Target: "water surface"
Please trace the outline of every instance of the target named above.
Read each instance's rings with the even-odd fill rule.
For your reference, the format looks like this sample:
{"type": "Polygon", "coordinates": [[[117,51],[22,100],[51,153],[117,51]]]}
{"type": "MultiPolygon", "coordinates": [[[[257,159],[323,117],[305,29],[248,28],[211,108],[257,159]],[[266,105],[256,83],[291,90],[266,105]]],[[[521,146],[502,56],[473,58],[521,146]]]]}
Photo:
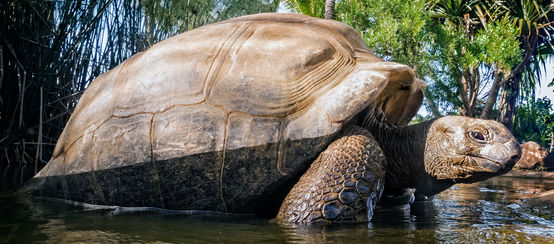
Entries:
{"type": "Polygon", "coordinates": [[[436,196],[433,200],[414,204],[410,207],[382,209],[376,212],[372,222],[368,224],[346,224],[327,226],[312,226],[280,225],[268,219],[262,219],[249,216],[198,214],[186,214],[148,209],[141,211],[121,211],[121,209],[101,209],[85,207],[42,198],[21,198],[5,190],[0,196],[0,243],[34,243],[38,242],[57,243],[83,242],[88,243],[241,243],[371,243],[379,242],[414,243],[480,243],[517,242],[554,243],[554,221],[551,210],[531,208],[519,201],[540,191],[554,189],[554,180],[525,179],[497,177],[484,182],[465,185],[458,185],[436,196]]]}

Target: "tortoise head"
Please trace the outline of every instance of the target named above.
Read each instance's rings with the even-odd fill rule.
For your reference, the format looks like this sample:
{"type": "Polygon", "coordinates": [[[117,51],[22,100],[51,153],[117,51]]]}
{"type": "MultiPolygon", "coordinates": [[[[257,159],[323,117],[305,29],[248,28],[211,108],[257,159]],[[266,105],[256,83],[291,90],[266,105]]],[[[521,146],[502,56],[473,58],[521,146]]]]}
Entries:
{"type": "Polygon", "coordinates": [[[424,152],[424,161],[425,171],[434,178],[439,181],[449,181],[453,183],[468,183],[485,180],[493,176],[499,175],[507,172],[512,168],[519,158],[521,154],[521,150],[519,144],[509,130],[501,124],[495,121],[458,116],[449,116],[434,120],[431,124],[428,130],[424,152]]]}

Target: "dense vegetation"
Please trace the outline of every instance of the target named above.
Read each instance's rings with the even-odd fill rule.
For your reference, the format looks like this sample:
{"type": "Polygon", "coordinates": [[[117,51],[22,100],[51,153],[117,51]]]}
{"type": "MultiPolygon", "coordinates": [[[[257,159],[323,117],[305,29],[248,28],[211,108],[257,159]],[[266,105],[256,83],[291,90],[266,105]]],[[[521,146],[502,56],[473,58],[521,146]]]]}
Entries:
{"type": "MultiPolygon", "coordinates": [[[[537,85],[549,83],[539,79],[545,60],[553,54],[552,42],[554,11],[551,1],[533,0],[495,1],[459,0],[343,0],[337,1],[331,16],[356,28],[374,51],[385,59],[408,64],[428,83],[425,102],[429,117],[455,114],[496,119],[513,128],[520,140],[536,140],[546,147],[552,138],[553,116],[551,99],[535,99],[534,94],[537,85]]],[[[29,164],[39,168],[48,161],[57,139],[82,93],[93,79],[133,55],[170,36],[210,23],[246,14],[277,11],[279,0],[74,0],[49,1],[29,0],[0,0],[0,163],[2,167],[12,164],[29,164]]],[[[281,1],[292,10],[323,18],[325,14],[325,0],[281,1]]]]}
{"type": "Polygon", "coordinates": [[[538,99],[528,104],[523,104],[517,108],[513,127],[515,136],[523,141],[534,141],[545,147],[552,152],[552,148],[554,145],[551,144],[554,134],[554,112],[552,108],[552,100],[545,97],[544,98],[538,99]],[[550,147],[546,146],[550,144],[550,147]]]}

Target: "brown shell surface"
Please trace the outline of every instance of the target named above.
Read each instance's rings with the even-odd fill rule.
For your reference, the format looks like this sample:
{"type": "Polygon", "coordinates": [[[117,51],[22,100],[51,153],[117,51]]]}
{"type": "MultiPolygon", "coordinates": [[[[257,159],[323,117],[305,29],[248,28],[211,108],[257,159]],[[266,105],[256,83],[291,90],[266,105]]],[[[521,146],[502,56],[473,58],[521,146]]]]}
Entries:
{"type": "MultiPolygon", "coordinates": [[[[227,211],[234,208],[228,202],[241,200],[248,203],[254,198],[280,187],[286,180],[302,171],[334,138],[348,120],[368,106],[378,104],[389,120],[398,124],[406,124],[417,111],[421,103],[423,84],[408,66],[383,61],[371,53],[355,30],[339,22],[318,19],[296,14],[257,14],[233,19],[199,28],[165,40],[134,56],[99,77],[87,88],[60,137],[51,161],[34,178],[57,176],[88,175],[89,193],[67,198],[106,204],[118,203],[118,189],[127,183],[123,180],[113,181],[114,174],[101,181],[102,174],[112,169],[135,167],[143,167],[130,171],[143,170],[153,179],[142,182],[144,189],[151,186],[152,199],[130,203],[126,205],[152,205],[170,208],[189,208],[227,211]],[[205,208],[195,201],[173,204],[180,194],[201,199],[212,196],[218,200],[206,201],[205,208]],[[165,181],[178,181],[182,178],[183,189],[177,189],[165,181]],[[107,184],[116,190],[105,190],[107,184]]],[[[66,197],[72,192],[71,177],[62,178],[60,185],[66,197]]]]}

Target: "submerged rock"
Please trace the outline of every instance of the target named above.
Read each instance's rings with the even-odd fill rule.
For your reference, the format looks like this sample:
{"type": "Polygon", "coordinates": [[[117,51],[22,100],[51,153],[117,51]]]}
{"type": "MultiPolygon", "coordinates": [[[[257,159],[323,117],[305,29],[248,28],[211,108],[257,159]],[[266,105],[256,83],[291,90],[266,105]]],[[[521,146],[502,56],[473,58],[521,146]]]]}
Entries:
{"type": "Polygon", "coordinates": [[[550,220],[554,219],[554,190],[551,190],[539,193],[534,196],[523,201],[524,205],[533,209],[537,213],[538,213],[540,217],[550,220]]]}

